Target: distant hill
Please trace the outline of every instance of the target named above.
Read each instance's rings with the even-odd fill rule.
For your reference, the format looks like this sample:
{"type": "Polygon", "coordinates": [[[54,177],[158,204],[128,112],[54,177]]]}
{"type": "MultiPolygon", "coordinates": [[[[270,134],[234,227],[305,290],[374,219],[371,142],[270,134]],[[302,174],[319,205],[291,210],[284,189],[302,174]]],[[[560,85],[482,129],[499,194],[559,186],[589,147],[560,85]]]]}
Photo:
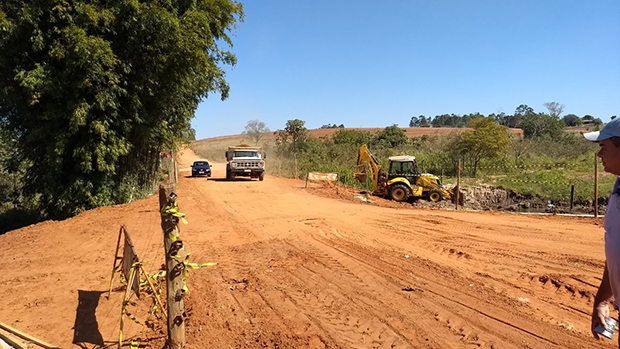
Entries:
{"type": "MultiPolygon", "coordinates": [[[[401,128],[409,138],[418,137],[425,135],[432,136],[443,136],[457,134],[470,128],[435,128],[425,127],[423,128],[401,128]]],[[[232,144],[247,141],[248,136],[244,134],[232,135],[208,138],[195,141],[195,143],[205,143],[226,141],[232,144]]],[[[327,136],[331,136],[336,132],[343,129],[337,128],[331,128],[327,129],[317,129],[309,130],[309,136],[316,138],[327,136]]],[[[345,128],[345,130],[354,130],[367,131],[373,133],[381,132],[384,128],[345,128]]],[[[266,141],[275,139],[274,132],[270,132],[264,135],[263,140],[266,141]]],[[[513,134],[522,136],[524,132],[520,129],[510,129],[513,134]]]]}

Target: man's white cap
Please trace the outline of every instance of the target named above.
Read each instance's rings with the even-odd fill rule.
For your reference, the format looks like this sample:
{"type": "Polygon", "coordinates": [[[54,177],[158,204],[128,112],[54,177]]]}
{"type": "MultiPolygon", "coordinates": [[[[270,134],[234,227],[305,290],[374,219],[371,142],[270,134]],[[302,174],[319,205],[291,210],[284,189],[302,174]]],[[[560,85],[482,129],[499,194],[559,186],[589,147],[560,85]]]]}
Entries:
{"type": "Polygon", "coordinates": [[[620,117],[616,118],[608,123],[599,131],[584,133],[583,135],[587,140],[591,141],[596,142],[607,139],[613,137],[620,137],[620,117]]]}

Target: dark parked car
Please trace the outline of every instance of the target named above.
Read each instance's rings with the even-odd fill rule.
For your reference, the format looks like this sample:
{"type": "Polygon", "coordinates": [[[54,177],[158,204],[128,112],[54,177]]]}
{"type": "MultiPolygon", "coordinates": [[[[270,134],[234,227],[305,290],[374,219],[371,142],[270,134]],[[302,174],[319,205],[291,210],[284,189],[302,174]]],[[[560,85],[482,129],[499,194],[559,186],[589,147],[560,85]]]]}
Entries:
{"type": "Polygon", "coordinates": [[[196,176],[205,175],[208,177],[212,176],[211,175],[211,169],[210,164],[206,161],[195,161],[192,165],[192,176],[196,176]]]}

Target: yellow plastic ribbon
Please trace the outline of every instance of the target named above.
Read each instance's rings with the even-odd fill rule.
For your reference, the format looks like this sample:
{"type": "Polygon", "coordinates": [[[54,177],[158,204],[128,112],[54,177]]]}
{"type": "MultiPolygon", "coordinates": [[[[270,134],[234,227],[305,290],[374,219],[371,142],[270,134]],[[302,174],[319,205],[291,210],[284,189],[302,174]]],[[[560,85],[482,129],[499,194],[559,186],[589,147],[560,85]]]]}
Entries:
{"type": "Polygon", "coordinates": [[[170,215],[177,218],[182,222],[185,224],[189,224],[185,218],[185,214],[179,211],[178,205],[175,201],[173,205],[167,205],[162,208],[161,212],[162,216],[170,216],[170,215]]]}

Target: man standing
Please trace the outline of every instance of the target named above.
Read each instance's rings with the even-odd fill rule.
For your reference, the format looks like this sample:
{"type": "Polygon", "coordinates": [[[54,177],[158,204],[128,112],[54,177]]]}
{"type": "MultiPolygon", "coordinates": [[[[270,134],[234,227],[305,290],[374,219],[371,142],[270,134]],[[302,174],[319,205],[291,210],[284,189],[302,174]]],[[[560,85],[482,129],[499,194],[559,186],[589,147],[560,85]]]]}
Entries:
{"type": "MultiPolygon", "coordinates": [[[[604,221],[605,235],[605,252],[606,262],[601,284],[595,298],[591,325],[592,335],[599,340],[599,335],[594,329],[599,325],[606,327],[606,319],[610,313],[608,305],[609,299],[614,298],[613,304],[616,309],[620,308],[620,177],[618,177],[608,201],[607,210],[604,221]]],[[[620,117],[609,122],[600,132],[591,132],[583,135],[589,141],[598,142],[600,149],[596,156],[601,158],[605,171],[620,176],[620,117]]]]}

